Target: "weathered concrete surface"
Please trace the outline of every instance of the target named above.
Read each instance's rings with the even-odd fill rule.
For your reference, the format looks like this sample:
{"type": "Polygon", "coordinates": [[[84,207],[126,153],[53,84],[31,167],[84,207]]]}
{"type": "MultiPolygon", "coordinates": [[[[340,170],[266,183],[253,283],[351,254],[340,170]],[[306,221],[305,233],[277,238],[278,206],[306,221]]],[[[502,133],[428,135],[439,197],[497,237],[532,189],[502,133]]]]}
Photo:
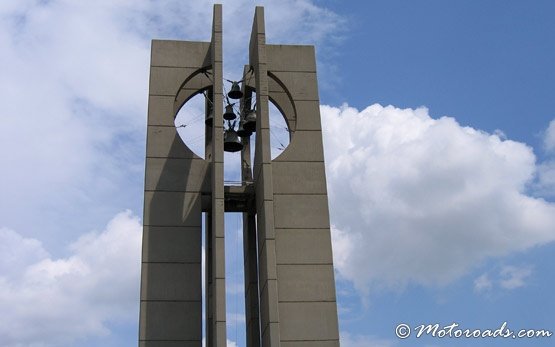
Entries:
{"type": "Polygon", "coordinates": [[[202,332],[201,298],[206,298],[206,346],[226,347],[225,264],[225,243],[224,214],[227,208],[243,212],[243,224],[247,342],[248,347],[288,347],[339,346],[339,338],[333,263],[314,47],[308,46],[266,45],[263,7],[256,7],[249,48],[249,65],[244,68],[244,75],[249,77],[242,85],[245,96],[241,101],[241,109],[251,109],[250,95],[256,91],[256,147],[251,149],[250,139],[242,139],[241,172],[243,181],[253,184],[235,189],[224,188],[223,162],[222,7],[215,4],[211,42],[196,42],[155,40],[152,44],[147,137],[139,347],[201,346],[202,332]],[[174,125],[174,116],[188,99],[201,91],[207,94],[205,117],[213,111],[213,127],[206,127],[206,158],[199,158],[181,141],[174,125]],[[271,160],[269,109],[270,100],[282,112],[290,129],[291,141],[286,150],[275,159],[271,160]],[[205,214],[205,259],[206,263],[205,292],[201,290],[201,239],[203,210],[205,214]],[[254,163],[249,157],[254,150],[254,163]]]}

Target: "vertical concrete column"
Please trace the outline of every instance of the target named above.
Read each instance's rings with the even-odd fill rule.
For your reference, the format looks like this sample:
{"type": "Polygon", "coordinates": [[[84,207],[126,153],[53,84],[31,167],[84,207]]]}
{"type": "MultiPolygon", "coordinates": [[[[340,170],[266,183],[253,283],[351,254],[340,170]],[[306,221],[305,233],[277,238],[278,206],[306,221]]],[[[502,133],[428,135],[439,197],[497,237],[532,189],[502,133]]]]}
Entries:
{"type": "Polygon", "coordinates": [[[140,347],[153,347],[179,345],[200,347],[202,338],[201,235],[201,199],[205,177],[208,173],[206,162],[194,154],[181,140],[174,125],[175,101],[185,81],[194,77],[196,72],[203,67],[210,48],[208,43],[153,40],[152,47],[149,93],[146,159],[144,196],[143,239],[139,341],[140,347]]]}
{"type": "Polygon", "coordinates": [[[280,107],[284,112],[290,126],[294,126],[290,144],[285,151],[272,161],[273,179],[274,217],[276,241],[276,256],[280,321],[280,334],[282,346],[329,347],[339,347],[338,324],[327,193],[319,105],[314,46],[267,45],[268,63],[268,72],[271,79],[270,96],[284,103],[280,107]]]}
{"type": "MultiPolygon", "coordinates": [[[[258,288],[258,264],[256,228],[256,217],[254,211],[248,211],[243,213],[243,236],[244,270],[245,302],[246,336],[246,347],[259,347],[261,342],[260,339],[260,332],[258,288]]],[[[252,169],[250,139],[249,137],[242,138],[243,148],[241,152],[241,172],[243,185],[252,181],[252,169]]],[[[247,81],[244,81],[242,85],[244,96],[241,100],[240,110],[244,113],[251,109],[252,90],[247,87],[247,81]]],[[[249,66],[245,66],[243,76],[250,74],[249,66]]]]}
{"type": "Polygon", "coordinates": [[[275,253],[274,210],[270,142],[268,80],[266,61],[266,51],[265,34],[264,11],[262,7],[256,7],[250,42],[250,65],[254,67],[256,94],[256,110],[257,116],[254,173],[258,234],[260,318],[260,327],[263,346],[272,347],[280,346],[280,325],[278,305],[278,290],[275,253]]]}
{"type": "Polygon", "coordinates": [[[212,195],[211,208],[211,258],[206,260],[211,262],[211,277],[212,285],[210,309],[211,309],[212,325],[209,347],[226,347],[226,326],[225,263],[224,200],[223,125],[223,85],[222,38],[222,8],[220,4],[214,5],[211,47],[211,59],[213,76],[213,114],[214,118],[212,130],[212,147],[208,159],[211,166],[211,191],[212,195]]]}

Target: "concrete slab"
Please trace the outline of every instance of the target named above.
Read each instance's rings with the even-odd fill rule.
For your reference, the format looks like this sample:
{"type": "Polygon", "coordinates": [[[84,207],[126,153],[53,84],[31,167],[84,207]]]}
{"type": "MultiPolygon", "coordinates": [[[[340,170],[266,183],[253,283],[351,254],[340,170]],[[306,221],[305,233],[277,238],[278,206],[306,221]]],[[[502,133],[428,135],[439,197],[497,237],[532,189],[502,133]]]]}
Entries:
{"type": "Polygon", "coordinates": [[[279,303],[280,323],[280,336],[282,341],[293,341],[297,340],[304,341],[333,340],[339,340],[337,314],[335,302],[315,302],[304,303],[295,302],[291,303],[279,303]]]}
{"type": "Polygon", "coordinates": [[[316,72],[316,66],[314,46],[300,45],[266,45],[268,71],[285,71],[292,72],[290,71],[307,72],[316,72]]]}
{"type": "Polygon", "coordinates": [[[171,67],[160,67],[152,66],[150,73],[150,80],[149,95],[162,95],[175,97],[177,95],[183,84],[189,77],[199,70],[195,67],[191,68],[171,67]]]}
{"type": "Polygon", "coordinates": [[[319,96],[317,86],[317,78],[315,72],[291,72],[271,71],[283,84],[287,89],[295,102],[299,100],[306,100],[319,101],[319,96]]]}
{"type": "Polygon", "coordinates": [[[146,157],[175,158],[202,159],[189,149],[180,137],[175,127],[173,126],[147,126],[147,148],[146,157]]]}
{"type": "Polygon", "coordinates": [[[327,192],[324,162],[285,162],[277,161],[272,164],[272,175],[274,183],[273,190],[275,194],[326,194],[327,192]]]}
{"type": "Polygon", "coordinates": [[[140,340],[187,340],[185,341],[201,340],[202,334],[201,321],[202,323],[201,308],[202,305],[200,301],[193,302],[191,301],[183,302],[175,301],[171,302],[165,301],[143,301],[141,304],[141,311],[144,317],[148,317],[141,320],[140,335],[140,340]]]}
{"type": "Polygon", "coordinates": [[[201,195],[196,193],[170,192],[156,191],[158,192],[147,191],[144,196],[145,202],[144,226],[180,226],[199,227],[202,225],[201,218],[202,214],[201,209],[201,195]]]}
{"type": "Polygon", "coordinates": [[[142,295],[142,299],[155,300],[182,301],[199,301],[202,299],[201,288],[201,262],[195,264],[187,263],[142,263],[142,288],[144,288],[142,295]]]}
{"type": "Polygon", "coordinates": [[[156,125],[171,126],[175,126],[174,100],[174,96],[164,96],[150,95],[148,103],[148,125],[156,125]]]}
{"type": "Polygon", "coordinates": [[[279,302],[288,302],[331,301],[335,302],[335,286],[333,264],[316,265],[313,264],[309,265],[277,265],[279,302]]]}
{"type": "Polygon", "coordinates": [[[317,131],[300,131],[298,130],[292,134],[291,142],[287,148],[279,156],[274,159],[274,162],[289,161],[302,161],[306,162],[315,161],[324,161],[323,145],[321,132],[317,131]]]}
{"type": "Polygon", "coordinates": [[[276,264],[332,264],[333,260],[331,244],[331,237],[329,229],[276,229],[276,264]]]}
{"type": "Polygon", "coordinates": [[[153,40],[151,50],[151,65],[161,67],[188,67],[195,68],[200,66],[204,66],[206,59],[210,52],[210,42],[198,42],[167,40],[153,40]]]}
{"type": "Polygon", "coordinates": [[[275,228],[290,228],[297,229],[308,228],[321,229],[329,228],[329,217],[327,195],[274,195],[274,202],[275,228]]]}
{"type": "Polygon", "coordinates": [[[201,261],[201,235],[202,231],[200,227],[153,227],[145,226],[143,230],[143,251],[142,258],[143,262],[172,262],[193,263],[201,261]]]}
{"type": "Polygon", "coordinates": [[[321,131],[320,107],[319,102],[311,101],[299,100],[295,100],[295,107],[297,114],[296,131],[311,130],[321,131]]]}
{"type": "Polygon", "coordinates": [[[210,192],[210,173],[208,169],[208,163],[201,159],[167,158],[146,158],[145,186],[145,190],[171,191],[206,192],[210,192]]]}

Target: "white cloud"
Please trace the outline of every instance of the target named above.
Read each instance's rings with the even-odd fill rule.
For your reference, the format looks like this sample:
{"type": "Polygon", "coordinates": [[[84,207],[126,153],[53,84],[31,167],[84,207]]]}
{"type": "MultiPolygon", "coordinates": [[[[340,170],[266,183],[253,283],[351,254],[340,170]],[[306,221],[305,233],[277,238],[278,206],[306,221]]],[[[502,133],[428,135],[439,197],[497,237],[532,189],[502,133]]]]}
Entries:
{"type": "Polygon", "coordinates": [[[492,288],[493,284],[491,280],[488,275],[488,274],[484,273],[474,280],[474,290],[477,292],[481,292],[490,290],[492,288]]]}
{"type": "Polygon", "coordinates": [[[399,109],[392,106],[385,107],[375,104],[361,111],[346,106],[339,108],[322,106],[322,111],[328,182],[336,261],[340,276],[353,282],[356,288],[364,292],[378,286],[399,288],[410,282],[426,285],[441,285],[449,283],[463,275],[486,258],[501,256],[553,241],[555,237],[555,205],[540,199],[534,199],[524,193],[536,170],[535,157],[531,149],[522,143],[501,139],[496,135],[460,125],[452,118],[431,119],[426,108],[412,109],[399,109]]]}
{"type": "MultiPolygon", "coordinates": [[[[0,177],[0,188],[5,196],[11,197],[0,202],[0,220],[13,230],[25,230],[28,237],[40,238],[45,233],[58,236],[42,240],[53,252],[56,240],[74,238],[124,208],[140,209],[144,148],[150,40],[154,38],[196,40],[210,40],[213,2],[205,1],[111,1],[77,2],[68,0],[30,1],[4,2],[0,5],[0,65],[5,66],[0,81],[0,155],[5,161],[0,177]],[[128,205],[129,200],[136,202],[132,207],[128,205]]],[[[307,0],[265,1],[268,39],[276,42],[321,43],[335,36],[343,20],[339,16],[307,0]],[[281,25],[285,13],[291,21],[285,26],[281,25]]],[[[238,76],[246,60],[249,36],[255,4],[247,0],[223,1],[224,21],[224,44],[226,55],[226,77],[238,76]]]]}
{"type": "Polygon", "coordinates": [[[555,197],[555,160],[548,160],[539,164],[537,170],[538,179],[537,183],[535,187],[536,192],[539,196],[546,197],[555,197]]]}
{"type": "Polygon", "coordinates": [[[527,285],[527,281],[533,273],[533,268],[530,266],[521,266],[505,265],[500,268],[495,275],[491,276],[489,274],[485,273],[481,275],[474,280],[474,289],[476,293],[487,293],[491,292],[493,288],[498,288],[506,290],[511,290],[522,287],[527,285]]]}
{"type": "MultiPolygon", "coordinates": [[[[4,67],[0,81],[0,154],[5,164],[0,172],[0,189],[5,199],[0,199],[0,219],[6,228],[0,230],[1,245],[0,284],[3,319],[0,329],[0,345],[46,340],[48,344],[60,345],[61,340],[108,333],[103,319],[122,317],[137,308],[138,268],[135,259],[138,239],[133,235],[128,249],[118,255],[110,253],[113,247],[123,247],[118,239],[111,244],[104,239],[120,235],[109,227],[101,235],[84,237],[74,244],[69,256],[64,255],[63,245],[89,230],[98,228],[118,211],[129,207],[140,212],[142,197],[144,147],[150,48],[150,39],[210,40],[213,2],[102,0],[92,2],[23,0],[0,2],[0,63],[4,67]],[[124,296],[125,300],[107,304],[124,296]],[[116,269],[121,275],[114,277],[116,269]]],[[[268,42],[322,43],[336,34],[342,22],[340,17],[306,0],[265,2],[268,42]],[[282,19],[285,14],[293,20],[283,27],[282,19]]],[[[223,1],[226,77],[238,76],[245,62],[255,4],[247,0],[223,1]]]]}
{"type": "Polygon", "coordinates": [[[500,282],[500,286],[505,289],[515,289],[526,285],[526,281],[532,274],[532,268],[524,266],[525,267],[505,266],[501,269],[500,274],[501,278],[500,282]]]}
{"type": "Polygon", "coordinates": [[[22,237],[15,232],[4,229],[0,232],[0,243],[2,247],[0,254],[1,273],[0,278],[0,345],[8,347],[23,346],[60,346],[68,344],[77,339],[89,336],[102,336],[110,333],[108,326],[109,322],[136,321],[138,316],[137,307],[139,296],[137,283],[139,278],[140,262],[141,226],[137,217],[127,211],[118,214],[108,224],[105,230],[99,233],[93,232],[82,236],[70,246],[70,255],[62,258],[53,258],[44,249],[39,241],[22,237]]]}
{"type": "Polygon", "coordinates": [[[549,125],[545,132],[544,137],[544,146],[547,152],[554,152],[555,150],[555,119],[553,119],[549,124],[549,125]]]}

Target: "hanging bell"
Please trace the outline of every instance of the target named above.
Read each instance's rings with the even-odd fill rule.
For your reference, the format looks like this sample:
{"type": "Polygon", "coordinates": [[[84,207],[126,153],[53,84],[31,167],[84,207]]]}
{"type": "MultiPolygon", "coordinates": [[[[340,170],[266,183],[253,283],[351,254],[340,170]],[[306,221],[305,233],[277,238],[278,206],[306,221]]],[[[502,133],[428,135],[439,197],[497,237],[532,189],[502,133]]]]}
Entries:
{"type": "Polygon", "coordinates": [[[254,110],[250,110],[247,114],[244,120],[243,128],[247,131],[251,132],[251,133],[256,131],[256,111],[254,110]]]}
{"type": "Polygon", "coordinates": [[[232,82],[232,86],[230,92],[228,93],[228,97],[232,99],[241,99],[243,95],[243,92],[242,92],[238,82],[232,82]]]}
{"type": "Polygon", "coordinates": [[[251,131],[247,131],[244,127],[245,120],[243,119],[241,119],[237,132],[238,135],[243,138],[244,137],[249,137],[253,134],[252,133],[251,131]]]}
{"type": "Polygon", "coordinates": [[[243,149],[243,145],[240,140],[237,133],[234,129],[231,128],[224,131],[224,151],[229,152],[235,152],[240,151],[243,149]]]}
{"type": "Polygon", "coordinates": [[[233,111],[233,105],[230,104],[226,106],[225,114],[224,112],[223,117],[226,120],[233,120],[236,118],[236,114],[233,111]]]}
{"type": "Polygon", "coordinates": [[[210,112],[208,116],[205,120],[205,125],[209,127],[212,127],[213,125],[214,116],[213,118],[213,112],[210,112]]]}

